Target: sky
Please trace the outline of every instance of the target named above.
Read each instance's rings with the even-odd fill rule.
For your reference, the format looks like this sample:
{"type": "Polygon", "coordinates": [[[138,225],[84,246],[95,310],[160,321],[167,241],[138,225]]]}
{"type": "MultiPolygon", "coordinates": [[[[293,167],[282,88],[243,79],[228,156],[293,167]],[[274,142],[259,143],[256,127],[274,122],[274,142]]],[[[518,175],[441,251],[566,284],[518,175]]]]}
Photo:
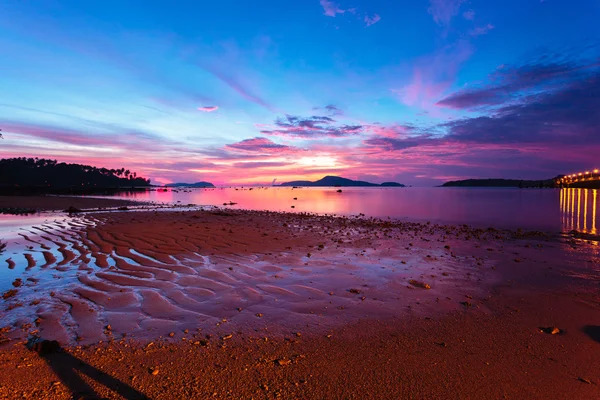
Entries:
{"type": "Polygon", "coordinates": [[[541,179],[600,167],[600,31],[597,27],[600,5],[598,0],[395,0],[115,1],[35,1],[7,0],[0,2],[0,157],[42,157],[109,168],[127,168],[157,183],[208,181],[218,185],[268,184],[333,175],[376,182],[393,181],[416,186],[437,185],[450,179],[485,178],[541,179]]]}

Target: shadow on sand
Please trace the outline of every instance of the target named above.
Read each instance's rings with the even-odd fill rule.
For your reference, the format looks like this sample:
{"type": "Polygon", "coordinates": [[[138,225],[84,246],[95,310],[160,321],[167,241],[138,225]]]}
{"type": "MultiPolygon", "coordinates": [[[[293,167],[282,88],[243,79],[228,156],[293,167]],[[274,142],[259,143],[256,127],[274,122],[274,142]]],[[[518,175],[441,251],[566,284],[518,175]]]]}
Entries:
{"type": "Polygon", "coordinates": [[[590,338],[599,343],[600,343],[600,326],[594,325],[587,325],[581,330],[586,334],[590,337],[590,338]]]}
{"type": "Polygon", "coordinates": [[[103,399],[94,390],[80,375],[85,375],[91,379],[103,385],[127,400],[137,400],[144,399],[149,400],[149,397],[126,384],[70,354],[64,351],[56,341],[38,340],[28,344],[29,349],[38,353],[52,369],[65,386],[71,390],[74,399],[103,399]]]}

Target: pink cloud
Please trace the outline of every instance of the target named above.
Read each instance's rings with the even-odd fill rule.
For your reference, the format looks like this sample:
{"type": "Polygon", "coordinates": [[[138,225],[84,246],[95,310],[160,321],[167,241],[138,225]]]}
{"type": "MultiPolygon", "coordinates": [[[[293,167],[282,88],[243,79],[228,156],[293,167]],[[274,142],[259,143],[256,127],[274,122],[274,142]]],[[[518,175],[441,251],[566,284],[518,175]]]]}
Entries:
{"type": "Polygon", "coordinates": [[[199,111],[208,112],[213,112],[219,109],[219,107],[217,106],[203,106],[198,108],[199,111]]]}
{"type": "Polygon", "coordinates": [[[320,0],[320,5],[324,8],[324,12],[323,14],[330,17],[335,17],[337,13],[338,14],[342,14],[346,12],[346,10],[344,10],[340,9],[338,5],[335,3],[331,1],[327,0],[320,0]]]}
{"type": "Polygon", "coordinates": [[[370,18],[367,14],[364,19],[366,25],[368,27],[380,21],[381,17],[377,14],[375,14],[371,17],[370,18]]]}
{"type": "Polygon", "coordinates": [[[487,34],[490,31],[495,28],[492,24],[488,24],[486,25],[481,27],[477,27],[469,31],[469,35],[476,37],[479,36],[487,34]]]}

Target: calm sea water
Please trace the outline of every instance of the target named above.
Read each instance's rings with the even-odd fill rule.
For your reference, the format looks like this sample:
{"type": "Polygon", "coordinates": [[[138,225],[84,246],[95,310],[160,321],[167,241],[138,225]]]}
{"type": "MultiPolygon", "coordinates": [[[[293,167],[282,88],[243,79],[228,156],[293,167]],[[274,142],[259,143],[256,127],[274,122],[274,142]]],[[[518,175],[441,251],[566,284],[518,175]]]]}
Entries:
{"type": "Polygon", "coordinates": [[[214,205],[221,206],[225,203],[233,202],[238,204],[226,207],[245,209],[297,212],[313,212],[326,214],[349,215],[363,214],[371,216],[422,222],[427,221],[452,224],[466,224],[478,227],[491,227],[551,231],[568,231],[573,229],[594,234],[598,233],[600,215],[597,211],[600,201],[598,191],[585,189],[523,189],[501,188],[342,188],[342,193],[338,193],[336,188],[267,188],[169,189],[165,191],[152,191],[121,194],[117,196],[122,198],[178,204],[214,205]]]}

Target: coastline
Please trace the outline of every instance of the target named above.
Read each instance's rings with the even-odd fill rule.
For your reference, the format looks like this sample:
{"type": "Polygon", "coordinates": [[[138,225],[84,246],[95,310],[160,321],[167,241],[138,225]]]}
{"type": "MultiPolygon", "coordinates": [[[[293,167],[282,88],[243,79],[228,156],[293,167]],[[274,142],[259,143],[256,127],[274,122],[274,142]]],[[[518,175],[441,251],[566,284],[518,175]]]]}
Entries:
{"type": "Polygon", "coordinates": [[[4,301],[2,306],[41,299],[37,309],[26,304],[0,314],[6,322],[10,311],[36,314],[1,335],[13,339],[0,348],[0,356],[7,372],[0,375],[0,395],[10,399],[25,394],[39,398],[72,398],[72,392],[93,391],[102,397],[117,398],[143,394],[151,398],[195,397],[204,398],[479,398],[598,397],[598,377],[594,371],[600,370],[598,280],[593,271],[600,269],[597,248],[580,239],[501,230],[481,230],[462,227],[269,212],[198,210],[182,211],[99,213],[82,217],[89,222],[66,232],[45,228],[44,235],[56,234],[56,243],[72,243],[57,253],[55,262],[44,268],[39,257],[29,271],[46,269],[54,274],[77,274],[78,280],[68,283],[64,292],[45,298],[37,285],[27,281],[17,296],[4,301]],[[60,341],[66,352],[42,357],[25,349],[24,342],[30,334],[60,341]],[[56,366],[69,355],[96,369],[86,387],[56,366]],[[553,335],[540,332],[539,327],[557,326],[563,334],[553,335]],[[411,280],[427,283],[431,290],[412,285],[411,280]],[[61,313],[49,305],[65,303],[61,313]],[[115,393],[115,385],[101,371],[121,384],[115,393]]]}

